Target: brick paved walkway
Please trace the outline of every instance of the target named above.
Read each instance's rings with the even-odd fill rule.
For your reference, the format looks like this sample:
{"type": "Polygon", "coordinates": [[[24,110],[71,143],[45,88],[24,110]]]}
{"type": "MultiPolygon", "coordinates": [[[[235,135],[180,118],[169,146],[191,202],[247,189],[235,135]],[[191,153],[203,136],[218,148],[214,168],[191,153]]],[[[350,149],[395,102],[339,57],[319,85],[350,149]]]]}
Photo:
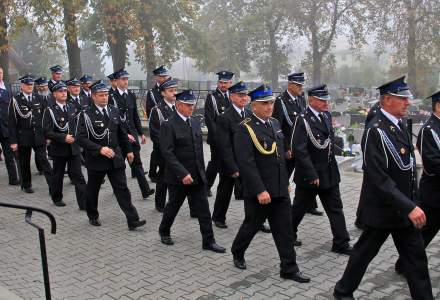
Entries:
{"type": "MultiPolygon", "coordinates": [[[[101,189],[99,206],[103,226],[99,228],[89,226],[86,214],[77,209],[73,186],[66,182],[65,189],[66,208],[59,208],[52,205],[42,176],[34,175],[35,194],[27,195],[8,185],[3,161],[0,165],[0,201],[32,205],[47,209],[55,215],[58,223],[57,235],[47,235],[49,266],[53,299],[60,299],[330,299],[333,288],[345,268],[347,257],[331,253],[331,234],[327,217],[306,216],[300,228],[299,237],[304,245],[297,249],[298,262],[303,272],[313,278],[311,284],[300,284],[280,279],[277,253],[270,234],[258,233],[246,255],[248,269],[244,271],[236,269],[231,262],[230,246],[243,218],[243,201],[232,200],[227,219],[229,228],[221,230],[214,227],[217,241],[228,248],[228,254],[218,254],[201,250],[201,238],[197,222],[189,217],[188,205],[184,204],[172,230],[175,246],[161,245],[157,232],[161,216],[154,208],[154,201],[142,201],[136,180],[128,179],[134,203],[142,216],[147,218],[147,226],[137,232],[129,232],[123,215],[117,205],[108,182],[101,189]]],[[[44,293],[37,230],[24,223],[24,213],[9,209],[0,208],[0,285],[26,299],[44,299],[44,293]]],[[[396,250],[388,240],[372,264],[355,296],[361,299],[410,299],[405,280],[394,273],[396,250]]],[[[349,230],[354,242],[359,234],[353,225],[362,176],[354,173],[342,173],[341,191],[349,230]]],[[[436,298],[440,298],[439,280],[440,246],[437,238],[428,249],[431,276],[436,298]]],[[[144,167],[148,166],[149,147],[143,147],[144,167]]],[[[36,214],[34,219],[49,228],[47,221],[36,214]]],[[[209,199],[212,208],[214,198],[209,199]]]]}

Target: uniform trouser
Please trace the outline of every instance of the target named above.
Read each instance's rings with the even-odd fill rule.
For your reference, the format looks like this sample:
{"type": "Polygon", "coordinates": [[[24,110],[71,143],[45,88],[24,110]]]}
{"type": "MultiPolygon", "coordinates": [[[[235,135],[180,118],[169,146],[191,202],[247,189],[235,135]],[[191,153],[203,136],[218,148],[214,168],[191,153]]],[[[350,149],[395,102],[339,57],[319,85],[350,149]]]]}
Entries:
{"type": "MultiPolygon", "coordinates": [[[[429,245],[432,240],[440,230],[440,207],[435,207],[420,203],[419,206],[424,212],[426,217],[426,225],[422,228],[421,233],[423,240],[425,248],[429,245]]],[[[396,263],[397,268],[403,268],[402,260],[400,257],[396,263]]]]}
{"type": "Polygon", "coordinates": [[[156,177],[157,175],[158,161],[156,149],[155,151],[153,147],[153,149],[150,156],[149,173],[148,171],[149,177],[156,177]]]}
{"type": "Polygon", "coordinates": [[[213,221],[225,222],[227,210],[228,210],[233,190],[235,191],[235,198],[241,198],[241,186],[239,178],[234,178],[227,175],[220,175],[220,178],[217,190],[212,217],[213,221]]]}
{"type": "MultiPolygon", "coordinates": [[[[43,169],[43,167],[40,162],[37,158],[37,156],[35,156],[35,164],[36,168],[39,173],[44,172],[43,169]]],[[[46,156],[47,156],[47,152],[49,147],[50,147],[50,145],[46,146],[47,145],[43,145],[44,147],[44,151],[46,152],[46,156]]]]}
{"type": "Polygon", "coordinates": [[[75,188],[76,197],[79,209],[85,209],[86,193],[86,182],[82,173],[81,166],[81,154],[63,157],[53,156],[53,165],[52,196],[52,200],[57,203],[63,199],[63,184],[65,169],[67,164],[68,174],[75,188]]]}
{"type": "Polygon", "coordinates": [[[165,208],[167,189],[167,184],[165,181],[165,162],[162,157],[161,158],[158,154],[159,159],[158,160],[158,172],[156,178],[157,178],[155,196],[155,207],[161,209],[165,208]]]}
{"type": "Polygon", "coordinates": [[[149,194],[150,189],[149,185],[147,181],[143,167],[142,162],[139,151],[133,151],[134,157],[133,161],[130,165],[130,166],[132,173],[136,178],[141,191],[143,198],[148,197],[148,192],[149,194]]]}
{"type": "Polygon", "coordinates": [[[211,157],[206,169],[206,172],[207,186],[209,190],[213,185],[215,181],[218,171],[218,160],[217,149],[215,145],[210,145],[211,157]]]}
{"type": "Polygon", "coordinates": [[[136,209],[132,204],[130,191],[127,186],[127,180],[125,172],[125,168],[118,168],[105,171],[97,171],[88,169],[88,180],[86,190],[86,208],[89,219],[96,219],[99,217],[98,208],[98,199],[100,187],[105,176],[107,175],[119,205],[126,216],[127,222],[129,225],[139,220],[139,216],[136,209]]]}
{"type": "Polygon", "coordinates": [[[9,139],[5,138],[0,135],[0,141],[3,151],[4,158],[6,167],[7,169],[9,180],[10,183],[18,180],[17,170],[17,166],[16,166],[14,154],[11,148],[10,147],[9,139]]]}
{"type": "MultiPolygon", "coordinates": [[[[294,171],[295,167],[295,159],[293,158],[289,159],[286,159],[286,168],[289,180],[292,175],[294,171]]],[[[312,202],[309,207],[307,211],[314,210],[312,209],[317,209],[318,207],[316,200],[316,198],[310,201],[312,202]]]]}
{"type": "Polygon", "coordinates": [[[422,229],[421,233],[423,238],[425,247],[427,247],[438,232],[439,232],[440,228],[440,208],[438,207],[429,206],[425,204],[422,203],[418,206],[425,212],[426,218],[426,224],[422,229]]]}
{"type": "Polygon", "coordinates": [[[204,245],[208,245],[215,242],[211,219],[211,215],[207,198],[206,186],[202,184],[185,186],[183,185],[174,185],[168,184],[169,200],[165,206],[165,207],[161,223],[159,229],[159,233],[162,235],[169,236],[171,228],[178,213],[186,197],[188,197],[188,201],[190,206],[190,210],[196,212],[204,245]]]}
{"type": "Polygon", "coordinates": [[[33,148],[35,155],[35,160],[38,161],[41,166],[44,175],[49,188],[50,193],[52,184],[51,184],[53,173],[52,168],[49,163],[47,158],[46,147],[45,145],[33,146],[24,146],[18,145],[18,152],[20,172],[22,177],[21,180],[21,186],[24,188],[28,188],[32,186],[31,171],[30,166],[31,152],[33,148]]]}
{"type": "Polygon", "coordinates": [[[423,242],[423,238],[418,230],[411,226],[410,227],[399,229],[380,229],[368,227],[363,231],[356,244],[355,244],[344,273],[342,277],[336,285],[335,291],[342,295],[351,295],[357,289],[368,266],[371,261],[377,254],[381,247],[391,233],[395,245],[403,263],[404,268],[412,271],[405,273],[412,298],[420,300],[427,299],[433,299],[431,283],[428,268],[428,264],[423,242]]]}
{"type": "Polygon", "coordinates": [[[318,194],[322,204],[329,219],[333,237],[333,246],[340,248],[348,247],[350,239],[346,227],[345,217],[343,211],[343,207],[338,184],[332,187],[327,189],[308,189],[297,186],[295,192],[295,197],[292,206],[292,225],[295,240],[297,236],[298,227],[302,220],[307,210],[313,202],[311,200],[315,199],[318,194]]]}
{"type": "Polygon", "coordinates": [[[291,224],[290,199],[287,195],[283,197],[273,198],[270,204],[263,205],[258,202],[257,198],[244,198],[245,218],[233,242],[231,251],[234,256],[241,259],[244,258],[244,254],[255,235],[260,229],[266,219],[268,219],[271,230],[279,255],[281,262],[281,273],[286,274],[290,274],[298,271],[298,267],[296,263],[296,254],[293,243],[294,243],[293,234],[291,224]]]}

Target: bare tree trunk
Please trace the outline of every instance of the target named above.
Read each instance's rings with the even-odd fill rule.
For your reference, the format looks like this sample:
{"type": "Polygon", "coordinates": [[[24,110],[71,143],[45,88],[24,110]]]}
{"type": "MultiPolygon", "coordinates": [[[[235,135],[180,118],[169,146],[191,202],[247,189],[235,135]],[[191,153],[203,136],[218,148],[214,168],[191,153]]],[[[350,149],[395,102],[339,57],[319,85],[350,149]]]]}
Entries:
{"type": "Polygon", "coordinates": [[[415,13],[415,9],[409,6],[408,11],[408,15],[407,20],[408,24],[407,55],[407,65],[408,79],[408,83],[411,89],[415,96],[418,96],[417,72],[416,53],[417,42],[416,41],[416,26],[415,13]]]}
{"type": "Polygon", "coordinates": [[[113,32],[114,37],[113,39],[107,38],[107,39],[110,49],[113,65],[113,69],[114,71],[125,68],[126,57],[127,55],[127,46],[126,48],[127,39],[125,38],[125,34],[121,34],[120,30],[115,32],[113,32]]]}
{"type": "Polygon", "coordinates": [[[312,77],[313,85],[321,84],[322,68],[322,53],[320,52],[319,45],[319,35],[317,32],[316,23],[311,24],[312,48],[312,77]]]}
{"type": "Polygon", "coordinates": [[[142,26],[144,33],[143,37],[144,43],[144,55],[146,71],[146,78],[148,83],[148,87],[151,88],[155,83],[152,75],[152,71],[156,68],[156,60],[154,42],[153,30],[153,26],[151,22],[151,17],[144,14],[140,14],[142,26]]]}
{"type": "Polygon", "coordinates": [[[116,4],[112,4],[105,1],[103,2],[104,26],[106,34],[106,38],[110,49],[113,65],[113,71],[124,68],[125,66],[127,54],[127,40],[128,42],[127,34],[123,25],[114,24],[114,18],[110,18],[109,16],[115,16],[119,14],[124,9],[116,4]]]}
{"type": "Polygon", "coordinates": [[[6,82],[9,81],[9,45],[7,33],[8,29],[7,16],[6,17],[7,11],[7,4],[5,0],[0,0],[0,67],[2,67],[4,71],[4,79],[6,82]]]}
{"type": "Polygon", "coordinates": [[[69,72],[70,77],[75,77],[79,78],[82,74],[81,57],[80,53],[81,51],[78,45],[78,40],[77,36],[78,28],[77,29],[75,10],[71,1],[65,0],[63,1],[64,19],[64,28],[66,45],[69,64],[69,72]]]}
{"type": "Polygon", "coordinates": [[[278,47],[277,46],[275,37],[275,33],[273,30],[269,29],[269,44],[271,60],[271,74],[272,88],[274,91],[279,89],[279,84],[278,80],[279,72],[278,51],[278,47]]]}

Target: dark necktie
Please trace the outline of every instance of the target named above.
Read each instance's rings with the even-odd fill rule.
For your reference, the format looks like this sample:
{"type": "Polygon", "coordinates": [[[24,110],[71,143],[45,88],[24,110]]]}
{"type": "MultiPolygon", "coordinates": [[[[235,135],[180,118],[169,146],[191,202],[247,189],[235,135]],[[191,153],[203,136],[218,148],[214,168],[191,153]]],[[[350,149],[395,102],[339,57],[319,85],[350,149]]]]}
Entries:
{"type": "Polygon", "coordinates": [[[242,109],[241,114],[242,119],[246,118],[245,117],[245,113],[242,109]]]}
{"type": "Polygon", "coordinates": [[[328,133],[329,131],[329,129],[327,123],[323,114],[321,113],[318,114],[322,124],[324,125],[327,131],[328,133]]]}
{"type": "Polygon", "coordinates": [[[176,109],[175,105],[172,105],[172,110],[175,111],[176,111],[176,109]]]}
{"type": "Polygon", "coordinates": [[[28,102],[31,103],[32,103],[32,97],[30,96],[28,96],[28,102]]]}
{"type": "Polygon", "coordinates": [[[190,127],[191,127],[190,118],[187,118],[186,121],[187,125],[190,127]]]}
{"type": "Polygon", "coordinates": [[[411,145],[411,138],[408,131],[406,125],[401,121],[403,120],[399,120],[398,123],[398,125],[401,131],[404,135],[408,143],[409,142],[411,145]]]}
{"type": "Polygon", "coordinates": [[[62,109],[62,110],[65,114],[67,111],[66,105],[64,105],[62,109]]]}
{"type": "Polygon", "coordinates": [[[104,109],[102,110],[105,120],[108,121],[109,120],[109,116],[108,116],[106,108],[102,108],[104,109]]]}
{"type": "Polygon", "coordinates": [[[405,129],[405,127],[402,121],[403,120],[398,120],[398,125],[401,131],[403,132],[405,129]]]}

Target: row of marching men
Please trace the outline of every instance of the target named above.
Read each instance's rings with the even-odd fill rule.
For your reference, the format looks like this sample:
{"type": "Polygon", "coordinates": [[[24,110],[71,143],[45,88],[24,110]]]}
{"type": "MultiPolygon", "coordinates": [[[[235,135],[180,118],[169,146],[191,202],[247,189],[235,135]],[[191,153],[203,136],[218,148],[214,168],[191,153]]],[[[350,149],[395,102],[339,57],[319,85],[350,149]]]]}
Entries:
{"type": "MultiPolygon", "coordinates": [[[[312,200],[318,195],[329,219],[333,238],[332,251],[351,256],[344,274],[335,287],[334,295],[338,299],[351,299],[368,266],[388,236],[392,235],[400,256],[395,268],[407,278],[413,299],[433,299],[425,248],[439,229],[435,191],[438,186],[437,166],[440,149],[439,133],[440,93],[432,94],[433,114],[419,134],[418,145],[424,167],[419,194],[417,190],[414,150],[407,130],[402,120],[407,112],[411,94],[403,77],[379,87],[380,99],[376,114],[367,124],[362,143],[364,159],[364,176],[357,217],[363,228],[363,233],[353,248],[349,244],[350,239],[346,227],[339,190],[340,177],[334,153],[334,132],[329,111],[329,93],[325,84],[307,89],[308,107],[294,89],[301,90],[304,83],[304,73],[291,73],[287,90],[276,99],[268,86],[263,85],[250,92],[242,81],[227,88],[229,107],[218,107],[219,113],[216,122],[216,146],[221,149],[220,160],[220,181],[227,182],[229,199],[233,188],[239,180],[244,201],[245,218],[232,244],[233,263],[237,268],[246,269],[245,251],[263,223],[268,219],[281,261],[280,277],[306,283],[311,279],[301,273],[296,263],[295,246],[302,245],[297,238],[298,227],[312,200]],[[292,158],[294,162],[295,197],[292,206],[289,196],[289,172],[292,168],[292,158]],[[301,111],[293,110],[292,102],[302,107],[301,111]]],[[[188,198],[191,212],[199,219],[204,249],[222,253],[226,250],[215,242],[211,218],[220,225],[226,225],[225,221],[210,214],[207,197],[209,185],[203,157],[202,135],[199,121],[192,116],[197,99],[190,90],[176,93],[177,82],[168,76],[163,80],[158,87],[161,96],[150,110],[150,134],[161,161],[157,188],[169,193],[168,201],[156,199],[155,206],[164,212],[159,232],[162,243],[172,246],[171,227],[184,199],[188,198]]],[[[69,120],[69,113],[57,119],[54,111],[67,111],[62,101],[67,98],[66,85],[62,82],[55,83],[51,91],[57,105],[44,111],[42,131],[52,136],[51,145],[58,143],[70,150],[65,162],[73,156],[75,143],[82,147],[89,179],[86,188],[86,209],[91,225],[101,225],[97,208],[97,200],[100,186],[104,177],[108,176],[119,204],[127,217],[129,229],[134,229],[145,224],[132,204],[125,176],[125,158],[132,164],[135,158],[126,113],[110,103],[107,85],[99,81],[91,86],[92,103],[75,119],[69,120]]],[[[31,85],[33,79],[26,75],[22,80],[22,93],[10,102],[10,118],[20,119],[24,126],[17,125],[15,139],[36,133],[35,125],[37,113],[41,113],[42,107],[37,105],[25,108],[31,88],[26,89],[25,85],[31,85]]],[[[214,209],[222,217],[229,204],[227,196],[223,203],[216,199],[214,209]]],[[[26,153],[28,146],[19,140],[17,149],[12,136],[11,148],[26,153]]],[[[121,69],[122,79],[129,75],[121,69]]],[[[53,196],[53,185],[49,185],[53,196]]]]}
{"type": "Polygon", "coordinates": [[[146,138],[142,131],[136,106],[131,105],[130,101],[136,100],[122,94],[127,93],[128,75],[123,69],[115,73],[121,83],[117,91],[121,91],[120,97],[114,94],[109,99],[107,86],[101,81],[91,82],[92,78],[84,76],[78,81],[75,77],[65,82],[61,80],[62,69],[57,65],[50,70],[59,77],[48,82],[41,78],[36,81],[32,75],[26,75],[20,78],[20,93],[10,99],[8,111],[8,143],[18,162],[22,190],[28,193],[33,193],[30,168],[31,151],[34,150],[37,164],[41,167],[49,188],[49,193],[55,205],[64,207],[63,196],[63,179],[66,167],[71,181],[74,185],[79,208],[87,211],[90,223],[96,226],[101,226],[97,209],[99,189],[107,174],[119,204],[126,215],[129,229],[134,229],[145,224],[145,220],[140,220],[136,210],[132,204],[125,176],[125,157],[129,162],[133,175],[137,178],[144,200],[155,192],[149,187],[140,158],[140,143],[146,143],[146,138]],[[115,104],[103,110],[97,109],[97,103],[104,96],[106,104],[110,100],[115,104]],[[82,159],[87,169],[88,179],[86,184],[81,168],[82,159]],[[46,152],[46,144],[48,153],[53,161],[53,167],[49,163],[46,152]],[[87,141],[80,142],[81,132],[87,141]],[[50,88],[50,93],[44,93],[43,88],[50,88]],[[33,93],[34,85],[37,85],[37,93],[33,93]],[[88,86],[82,90],[81,84],[88,86]],[[81,91],[86,96],[81,98],[81,91]]]}
{"type": "MultiPolygon", "coordinates": [[[[293,73],[288,76],[288,89],[275,99],[269,87],[263,85],[250,92],[242,81],[232,85],[232,73],[223,70],[219,75],[219,88],[208,96],[204,109],[215,111],[215,135],[208,142],[216,147],[220,177],[212,219],[218,228],[227,228],[226,215],[233,189],[239,186],[244,203],[245,218],[232,244],[233,263],[237,268],[246,269],[245,251],[263,223],[268,219],[281,261],[280,277],[301,282],[309,282],[310,278],[301,273],[296,263],[295,248],[302,244],[297,238],[299,225],[306,211],[314,206],[315,196],[319,197],[329,219],[333,238],[331,251],[350,256],[345,272],[336,285],[333,296],[337,299],[353,299],[353,293],[358,287],[369,264],[390,234],[400,255],[395,270],[407,279],[412,299],[433,299],[425,248],[440,229],[438,197],[434,193],[439,188],[440,126],[440,91],[432,95],[433,113],[420,132],[417,143],[424,167],[419,191],[417,187],[415,156],[411,138],[404,122],[412,96],[404,76],[379,86],[380,100],[368,118],[362,142],[364,161],[364,175],[356,220],[363,232],[354,246],[350,246],[339,188],[340,176],[335,156],[334,129],[332,125],[329,103],[330,98],[326,84],[307,89],[307,105],[303,95],[304,73],[293,73]],[[294,169],[295,194],[292,205],[289,196],[289,178],[294,169]]],[[[190,202],[190,210],[206,211],[209,183],[209,166],[205,169],[201,146],[201,131],[197,120],[191,117],[195,100],[191,94],[174,97],[178,83],[171,78],[165,78],[158,87],[163,97],[150,113],[150,129],[158,128],[158,138],[152,138],[164,162],[164,180],[170,192],[159,231],[163,244],[174,244],[170,234],[170,227],[186,196],[190,202]]],[[[198,217],[204,241],[210,239],[212,231],[207,212],[198,217]]]]}

